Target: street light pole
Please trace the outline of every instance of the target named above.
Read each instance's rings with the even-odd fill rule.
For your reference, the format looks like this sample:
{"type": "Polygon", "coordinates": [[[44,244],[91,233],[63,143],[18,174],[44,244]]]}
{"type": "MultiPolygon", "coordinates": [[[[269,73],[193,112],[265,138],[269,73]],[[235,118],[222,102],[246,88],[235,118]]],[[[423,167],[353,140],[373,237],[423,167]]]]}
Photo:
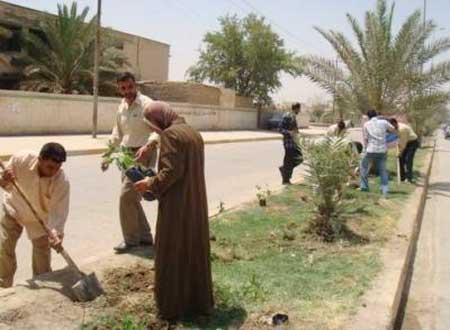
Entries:
{"type": "Polygon", "coordinates": [[[95,45],[94,66],[93,91],[93,124],[92,137],[95,138],[97,137],[98,109],[98,96],[99,74],[100,47],[101,22],[101,10],[102,0],[98,0],[97,6],[96,27],[95,45]]]}

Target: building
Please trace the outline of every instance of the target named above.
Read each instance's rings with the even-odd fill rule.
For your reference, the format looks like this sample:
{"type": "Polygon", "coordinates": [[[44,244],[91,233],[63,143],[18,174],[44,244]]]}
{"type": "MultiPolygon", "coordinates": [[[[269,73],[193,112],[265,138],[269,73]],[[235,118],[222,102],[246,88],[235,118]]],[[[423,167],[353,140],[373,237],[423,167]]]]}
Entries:
{"type": "MultiPolygon", "coordinates": [[[[33,33],[39,34],[39,22],[55,15],[5,2],[0,0],[0,89],[13,89],[21,79],[21,73],[18,67],[22,52],[19,40],[20,31],[25,28],[29,29],[33,33]]],[[[108,29],[118,41],[116,47],[122,50],[127,57],[130,66],[129,70],[133,72],[139,80],[164,81],[168,81],[169,63],[169,57],[170,45],[138,36],[114,30],[108,29]]]]}

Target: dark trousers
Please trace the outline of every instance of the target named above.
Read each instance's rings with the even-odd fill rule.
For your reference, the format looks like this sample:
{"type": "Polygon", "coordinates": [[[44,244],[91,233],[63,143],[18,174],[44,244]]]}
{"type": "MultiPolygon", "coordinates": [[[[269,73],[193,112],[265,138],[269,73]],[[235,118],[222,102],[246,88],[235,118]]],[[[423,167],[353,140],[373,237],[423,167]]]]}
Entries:
{"type": "Polygon", "coordinates": [[[287,182],[291,179],[294,168],[302,163],[303,161],[301,150],[296,148],[285,148],[285,154],[282,168],[281,169],[283,177],[283,182],[287,182]]]}
{"type": "Polygon", "coordinates": [[[400,157],[400,173],[401,179],[402,181],[407,180],[411,181],[413,178],[413,164],[414,158],[416,151],[419,146],[419,144],[418,140],[414,140],[407,143],[407,144],[400,157]]]}

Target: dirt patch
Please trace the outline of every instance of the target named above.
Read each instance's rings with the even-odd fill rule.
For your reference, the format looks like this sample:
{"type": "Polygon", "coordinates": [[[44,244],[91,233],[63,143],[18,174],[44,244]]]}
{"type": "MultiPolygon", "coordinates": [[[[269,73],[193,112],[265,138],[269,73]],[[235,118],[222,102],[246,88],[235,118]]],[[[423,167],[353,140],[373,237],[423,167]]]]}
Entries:
{"type": "Polygon", "coordinates": [[[93,302],[84,305],[91,321],[84,325],[84,329],[95,330],[100,330],[113,329],[118,327],[124,328],[127,323],[139,324],[150,330],[155,329],[164,329],[168,327],[168,323],[157,319],[157,311],[154,301],[154,271],[152,265],[143,263],[139,263],[131,266],[107,269],[104,274],[103,284],[106,294],[102,297],[93,302]]]}
{"type": "Polygon", "coordinates": [[[2,323],[4,324],[11,325],[20,320],[23,319],[29,315],[25,310],[19,309],[21,310],[17,309],[15,310],[11,310],[4,312],[0,313],[0,324],[2,323]]]}

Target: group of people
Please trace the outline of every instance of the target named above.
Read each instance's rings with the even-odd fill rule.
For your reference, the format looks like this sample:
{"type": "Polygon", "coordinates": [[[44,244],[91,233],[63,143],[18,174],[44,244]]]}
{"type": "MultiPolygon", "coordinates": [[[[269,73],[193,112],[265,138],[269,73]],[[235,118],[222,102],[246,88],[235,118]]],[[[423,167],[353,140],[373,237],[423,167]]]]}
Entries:
{"type": "MultiPolygon", "coordinates": [[[[135,78],[131,73],[125,73],[117,79],[118,90],[124,98],[119,106],[110,144],[124,147],[135,153],[136,159],[143,167],[155,167],[159,148],[158,170],[156,175],[134,183],[123,173],[119,206],[120,222],[124,240],[113,249],[118,253],[129,252],[137,247],[155,245],[155,298],[161,319],[174,320],[189,316],[210,314],[214,305],[210,257],[208,211],[204,170],[204,145],[201,135],[176,114],[167,103],[153,100],[141,94],[137,89],[135,78]],[[155,241],[141,203],[142,193],[148,191],[159,200],[155,241]]],[[[62,166],[66,159],[66,152],[63,146],[57,143],[48,143],[42,147],[40,153],[22,152],[12,156],[0,177],[0,185],[4,192],[0,221],[0,288],[12,287],[17,264],[15,252],[17,242],[24,227],[33,245],[32,261],[33,277],[51,271],[50,250],[61,245],[64,237],[64,227],[69,211],[70,184],[62,166]],[[45,232],[20,194],[15,189],[12,183],[17,183],[25,192],[31,203],[50,229],[50,235],[45,232]]],[[[100,166],[104,172],[108,169],[108,163],[103,161],[100,166]]]]}
{"type": "MultiPolygon", "coordinates": [[[[399,159],[400,177],[402,182],[413,183],[413,169],[414,157],[419,144],[418,136],[408,124],[397,121],[394,117],[388,118],[379,115],[375,110],[372,109],[367,112],[368,121],[363,125],[362,131],[363,143],[356,141],[348,141],[358,153],[363,153],[359,168],[360,176],[360,190],[365,191],[369,191],[369,172],[372,164],[377,169],[381,180],[381,192],[383,197],[387,197],[389,189],[388,180],[389,180],[386,165],[389,140],[389,134],[393,135],[398,147],[397,154],[399,159]]],[[[285,113],[280,124],[280,131],[283,136],[283,142],[285,153],[283,165],[279,167],[283,184],[289,184],[294,168],[302,163],[303,159],[298,137],[298,128],[296,118],[301,108],[300,102],[292,105],[292,111],[285,113]]],[[[340,120],[335,124],[330,126],[327,130],[326,135],[330,137],[345,137],[347,133],[348,128],[352,126],[351,122],[346,123],[344,120],[340,120]]]]}
{"type": "MultiPolygon", "coordinates": [[[[118,110],[110,141],[113,146],[121,146],[133,152],[141,166],[154,169],[158,158],[157,175],[133,182],[123,172],[119,206],[120,223],[124,240],[113,249],[118,253],[127,253],[140,246],[155,246],[155,297],[160,316],[165,319],[174,320],[193,315],[209,314],[214,305],[211,270],[207,197],[204,170],[204,145],[201,135],[186,123],[167,103],[153,100],[139,92],[133,74],[125,73],[117,79],[118,90],[123,97],[118,110]],[[141,203],[143,192],[150,192],[159,202],[155,241],[141,203]]],[[[67,157],[65,148],[57,143],[46,143],[38,154],[26,151],[20,152],[12,156],[0,176],[0,186],[4,191],[0,222],[0,288],[12,287],[17,264],[15,252],[17,242],[24,228],[33,245],[32,268],[34,276],[51,271],[51,247],[57,250],[64,238],[64,228],[69,212],[70,183],[62,167],[67,157]],[[31,203],[50,229],[49,234],[42,228],[24,199],[14,187],[14,182],[21,186],[31,203]]],[[[382,195],[388,194],[388,178],[386,169],[387,133],[392,132],[398,135],[402,179],[411,182],[414,153],[418,146],[417,136],[408,125],[380,117],[371,109],[368,113],[369,120],[363,127],[364,153],[360,165],[361,190],[368,190],[369,163],[374,163],[380,172],[382,195]]],[[[283,164],[279,169],[284,186],[290,184],[294,168],[303,162],[303,157],[298,141],[298,127],[296,117],[301,109],[300,103],[294,103],[291,111],[284,115],[280,126],[285,152],[283,164]]],[[[328,135],[344,136],[347,128],[342,120],[328,130],[328,135]]],[[[100,165],[103,171],[108,170],[108,163],[104,161],[100,165]]]]}

